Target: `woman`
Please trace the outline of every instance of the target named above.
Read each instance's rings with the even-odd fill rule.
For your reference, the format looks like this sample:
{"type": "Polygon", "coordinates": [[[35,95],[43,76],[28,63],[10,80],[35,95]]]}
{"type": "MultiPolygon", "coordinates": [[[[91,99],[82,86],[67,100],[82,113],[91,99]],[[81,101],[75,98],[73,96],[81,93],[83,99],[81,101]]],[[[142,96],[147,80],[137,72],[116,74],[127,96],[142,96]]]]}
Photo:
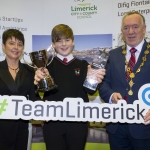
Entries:
{"type": "MultiPolygon", "coordinates": [[[[29,100],[34,100],[35,98],[35,94],[33,81],[34,73],[33,69],[29,67],[25,64],[20,63],[20,59],[22,55],[24,47],[24,36],[19,30],[13,29],[9,29],[5,31],[4,32],[2,36],[2,48],[6,56],[5,60],[0,62],[0,95],[7,95],[12,96],[10,95],[26,96],[24,97],[31,99],[29,100]]],[[[25,121],[20,119],[18,120],[0,120],[0,149],[3,150],[27,150],[28,134],[28,121],[25,121]]]]}

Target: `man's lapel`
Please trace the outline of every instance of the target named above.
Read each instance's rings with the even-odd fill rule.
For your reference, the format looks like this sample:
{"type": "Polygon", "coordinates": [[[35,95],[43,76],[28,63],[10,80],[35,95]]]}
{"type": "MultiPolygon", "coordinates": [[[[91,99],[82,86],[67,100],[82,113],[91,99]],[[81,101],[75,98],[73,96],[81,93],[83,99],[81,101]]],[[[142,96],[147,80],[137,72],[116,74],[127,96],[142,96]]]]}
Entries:
{"type": "Polygon", "coordinates": [[[126,55],[122,54],[122,47],[121,47],[119,55],[119,57],[115,59],[119,59],[117,61],[118,64],[119,62],[120,74],[121,78],[124,85],[126,86],[127,85],[126,78],[125,65],[125,56],[126,55]]]}
{"type": "Polygon", "coordinates": [[[147,48],[147,44],[149,44],[145,41],[143,45],[142,49],[137,61],[133,70],[134,74],[140,66],[140,65],[142,62],[142,58],[145,54],[144,53],[147,48]]]}

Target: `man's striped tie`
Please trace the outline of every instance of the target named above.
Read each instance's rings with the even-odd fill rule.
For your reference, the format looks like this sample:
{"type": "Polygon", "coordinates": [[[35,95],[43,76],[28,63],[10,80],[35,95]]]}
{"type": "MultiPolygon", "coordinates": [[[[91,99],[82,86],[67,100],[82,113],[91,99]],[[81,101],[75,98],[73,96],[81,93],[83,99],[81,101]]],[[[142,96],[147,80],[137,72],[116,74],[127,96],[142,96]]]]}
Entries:
{"type": "Polygon", "coordinates": [[[134,67],[136,62],[135,53],[137,50],[134,48],[132,48],[130,49],[131,55],[127,68],[131,68],[130,69],[129,73],[127,70],[126,73],[126,78],[127,84],[129,82],[130,78],[129,74],[130,76],[130,73],[132,73],[134,67]]]}

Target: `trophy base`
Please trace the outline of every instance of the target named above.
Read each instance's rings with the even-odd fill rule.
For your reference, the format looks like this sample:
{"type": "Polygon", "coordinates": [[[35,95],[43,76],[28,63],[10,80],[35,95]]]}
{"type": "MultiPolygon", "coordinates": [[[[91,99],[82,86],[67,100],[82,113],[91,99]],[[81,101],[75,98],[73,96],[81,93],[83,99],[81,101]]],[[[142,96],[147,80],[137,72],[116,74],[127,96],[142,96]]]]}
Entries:
{"type": "Polygon", "coordinates": [[[57,89],[58,86],[56,85],[54,85],[50,87],[39,88],[35,90],[38,92],[45,92],[50,91],[54,89],[57,89]]]}
{"type": "Polygon", "coordinates": [[[83,86],[87,88],[95,91],[96,90],[98,85],[97,81],[96,81],[92,79],[87,79],[86,77],[86,81],[85,79],[83,86]]]}

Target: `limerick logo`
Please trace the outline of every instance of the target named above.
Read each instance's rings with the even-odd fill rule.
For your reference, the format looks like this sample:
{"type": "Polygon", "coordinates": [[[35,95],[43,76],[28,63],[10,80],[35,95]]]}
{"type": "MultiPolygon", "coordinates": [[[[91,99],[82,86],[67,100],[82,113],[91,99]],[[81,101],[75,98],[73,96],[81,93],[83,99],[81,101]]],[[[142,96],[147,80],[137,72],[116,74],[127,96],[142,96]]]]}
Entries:
{"type": "MultiPolygon", "coordinates": [[[[93,16],[97,14],[98,8],[95,4],[91,4],[94,2],[92,0],[92,3],[88,2],[85,2],[85,0],[74,0],[74,2],[76,2],[74,6],[71,6],[71,16],[76,17],[78,19],[89,19],[93,17],[93,16]]],[[[89,1],[91,0],[87,0],[89,1]]]]}
{"type": "Polygon", "coordinates": [[[144,102],[146,105],[150,106],[150,84],[146,84],[144,85],[140,88],[138,96],[140,100],[144,102]]]}
{"type": "Polygon", "coordinates": [[[5,100],[4,98],[3,102],[0,103],[0,114],[1,116],[2,112],[6,111],[5,107],[8,105],[6,98],[5,100]]]}

